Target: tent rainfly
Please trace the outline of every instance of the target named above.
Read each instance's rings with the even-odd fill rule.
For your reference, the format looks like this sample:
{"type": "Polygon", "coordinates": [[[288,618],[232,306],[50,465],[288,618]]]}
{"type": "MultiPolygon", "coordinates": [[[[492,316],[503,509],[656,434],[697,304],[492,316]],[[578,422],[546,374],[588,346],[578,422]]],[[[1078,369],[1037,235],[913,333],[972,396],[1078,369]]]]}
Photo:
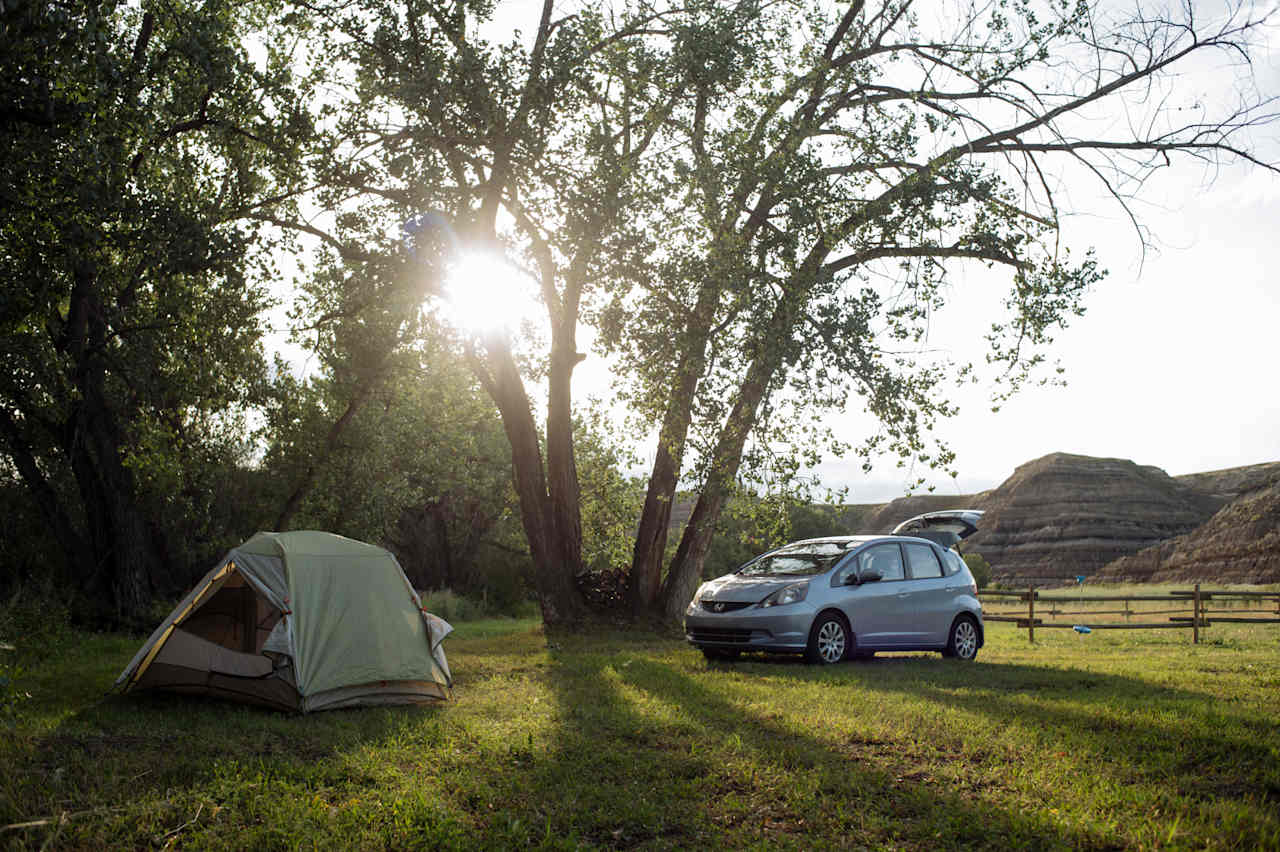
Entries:
{"type": "Polygon", "coordinates": [[[441,642],[452,629],[445,621],[427,612],[394,556],[382,548],[322,531],[262,532],[232,550],[190,592],[151,635],[115,682],[120,690],[159,689],[209,695],[303,712],[361,705],[419,703],[451,698],[451,676],[441,642]]]}

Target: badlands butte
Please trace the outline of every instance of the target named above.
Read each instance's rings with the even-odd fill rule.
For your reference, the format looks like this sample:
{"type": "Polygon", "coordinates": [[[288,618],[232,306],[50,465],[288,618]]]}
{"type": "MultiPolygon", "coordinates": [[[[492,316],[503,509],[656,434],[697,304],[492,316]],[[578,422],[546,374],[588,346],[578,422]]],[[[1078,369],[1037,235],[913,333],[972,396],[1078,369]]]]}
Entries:
{"type": "Polygon", "coordinates": [[[1092,582],[1190,582],[1260,584],[1280,582],[1280,462],[1172,477],[1157,467],[1140,465],[1128,460],[1055,453],[1023,464],[997,488],[974,495],[925,495],[905,497],[884,505],[862,507],[860,531],[882,533],[917,513],[952,508],[984,509],[981,529],[961,546],[965,552],[980,552],[992,566],[993,580],[1005,585],[1061,585],[1082,575],[1092,582]]]}

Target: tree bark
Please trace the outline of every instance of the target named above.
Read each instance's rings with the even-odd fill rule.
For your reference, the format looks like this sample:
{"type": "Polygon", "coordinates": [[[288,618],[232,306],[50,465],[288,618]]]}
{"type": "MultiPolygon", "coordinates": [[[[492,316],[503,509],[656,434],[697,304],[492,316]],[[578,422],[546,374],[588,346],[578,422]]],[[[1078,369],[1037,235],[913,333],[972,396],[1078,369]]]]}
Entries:
{"type": "Polygon", "coordinates": [[[515,485],[523,526],[533,559],[535,588],[545,624],[553,626],[573,625],[585,615],[585,602],[576,584],[575,576],[580,566],[580,554],[577,564],[566,564],[563,560],[568,549],[556,539],[558,532],[543,466],[538,433],[527,394],[507,341],[492,334],[485,343],[490,369],[482,379],[498,407],[511,450],[515,485]]]}
{"type": "Polygon", "coordinates": [[[68,572],[73,576],[77,570],[93,563],[92,552],[84,538],[76,528],[54,490],[40,469],[34,455],[19,428],[7,411],[0,410],[0,432],[3,436],[11,459],[45,521],[53,531],[63,554],[68,572]]]}
{"type": "Polygon", "coordinates": [[[652,610],[659,598],[662,579],[662,565],[668,539],[670,520],[692,416],[692,408],[698,383],[706,366],[706,353],[716,306],[723,288],[720,280],[708,279],[700,289],[697,303],[684,332],[684,341],[668,401],[634,547],[628,593],[631,610],[637,615],[652,610]]]}
{"type": "Polygon", "coordinates": [[[110,617],[121,623],[139,625],[147,620],[155,582],[163,576],[161,553],[153,531],[138,506],[136,482],[122,459],[123,437],[105,392],[106,372],[100,355],[107,345],[108,327],[93,268],[83,261],[77,265],[68,322],[66,350],[75,360],[74,378],[81,398],[72,406],[63,443],[82,497],[93,555],[93,564],[83,566],[90,604],[109,601],[110,617]]]}
{"type": "Polygon", "coordinates": [[[739,471],[746,440],[755,426],[759,411],[774,375],[787,357],[787,342],[811,288],[806,282],[817,265],[811,262],[790,284],[757,337],[759,347],[752,358],[730,413],[722,429],[713,454],[709,473],[685,529],[662,588],[659,606],[662,616],[677,621],[698,585],[714,531],[732,483],[739,471]]]}
{"type": "Polygon", "coordinates": [[[771,352],[753,361],[715,448],[711,468],[685,529],[662,588],[659,608],[666,618],[678,619],[699,584],[703,565],[729,489],[739,470],[746,439],[753,427],[770,380],[781,359],[771,352]]]}
{"type": "Polygon", "coordinates": [[[691,418],[691,408],[698,375],[684,358],[678,369],[678,383],[668,402],[636,536],[628,588],[629,602],[633,613],[639,615],[649,610],[657,600],[661,585],[662,567],[675,495],[691,418]]]}

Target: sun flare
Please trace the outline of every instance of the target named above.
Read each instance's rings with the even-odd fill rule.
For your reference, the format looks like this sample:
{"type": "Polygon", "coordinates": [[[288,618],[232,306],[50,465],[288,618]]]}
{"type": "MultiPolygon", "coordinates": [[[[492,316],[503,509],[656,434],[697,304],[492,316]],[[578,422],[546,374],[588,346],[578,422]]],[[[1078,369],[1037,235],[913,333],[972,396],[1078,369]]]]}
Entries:
{"type": "Polygon", "coordinates": [[[467,253],[452,265],[445,283],[446,315],[457,328],[483,333],[501,330],[514,331],[524,319],[533,318],[536,305],[532,297],[533,284],[518,268],[496,255],[485,253],[467,253]]]}

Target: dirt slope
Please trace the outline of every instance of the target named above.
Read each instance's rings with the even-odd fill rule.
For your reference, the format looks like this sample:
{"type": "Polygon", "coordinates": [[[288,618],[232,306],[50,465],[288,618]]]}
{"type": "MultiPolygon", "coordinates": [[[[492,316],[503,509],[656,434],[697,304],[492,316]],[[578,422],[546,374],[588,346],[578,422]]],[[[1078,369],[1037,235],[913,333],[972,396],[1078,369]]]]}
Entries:
{"type": "Polygon", "coordinates": [[[982,529],[966,542],[965,549],[980,552],[991,563],[995,580],[1012,584],[1061,584],[1079,575],[1092,576],[1114,560],[1194,529],[1211,517],[1222,502],[1172,478],[1158,468],[1138,465],[1128,460],[1055,453],[1021,465],[1010,478],[985,496],[982,529]]]}

